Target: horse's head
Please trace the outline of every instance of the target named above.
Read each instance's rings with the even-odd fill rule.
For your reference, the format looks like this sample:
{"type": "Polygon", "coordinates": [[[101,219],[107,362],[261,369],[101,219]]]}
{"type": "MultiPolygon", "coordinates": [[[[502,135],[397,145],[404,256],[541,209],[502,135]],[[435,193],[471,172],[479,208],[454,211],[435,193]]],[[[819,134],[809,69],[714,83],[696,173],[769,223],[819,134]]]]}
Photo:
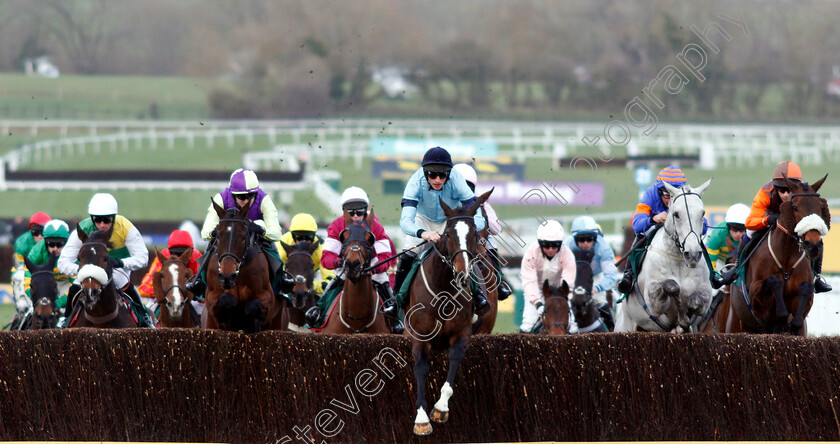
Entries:
{"type": "Polygon", "coordinates": [[[339,235],[339,240],[342,244],[341,254],[344,264],[344,270],[348,279],[355,283],[360,279],[363,274],[363,270],[369,266],[372,259],[375,254],[374,245],[376,241],[375,237],[372,233],[370,227],[373,222],[374,214],[372,210],[364,221],[355,221],[349,224],[339,235]]]}
{"type": "Polygon", "coordinates": [[[546,279],[542,286],[542,293],[544,300],[544,312],[542,316],[543,327],[543,331],[551,335],[568,334],[569,311],[568,298],[570,290],[567,282],[564,280],[560,287],[551,286],[546,279]]]}
{"type": "Polygon", "coordinates": [[[160,306],[165,306],[171,318],[178,319],[183,315],[185,306],[193,297],[192,293],[186,290],[186,282],[194,275],[188,265],[192,256],[193,248],[187,248],[179,257],[172,256],[168,258],[156,250],[156,256],[161,265],[160,271],[154,273],[152,279],[155,298],[160,306]]]}
{"type": "Polygon", "coordinates": [[[667,217],[664,224],[664,228],[682,254],[686,265],[690,268],[695,268],[703,257],[703,249],[701,238],[703,232],[705,211],[702,196],[712,180],[710,179],[695,189],[688,185],[677,188],[665,182],[664,186],[672,197],[667,217]]]}
{"type": "Polygon", "coordinates": [[[110,241],[113,226],[106,232],[94,231],[88,236],[82,229],[77,226],[77,233],[82,244],[78,256],[79,270],[76,281],[80,285],[85,298],[85,302],[88,307],[93,307],[99,302],[103,288],[112,283],[113,270],[109,262],[109,251],[112,247],[110,241]]]}
{"type": "Polygon", "coordinates": [[[218,277],[224,290],[233,289],[246,255],[254,243],[253,235],[249,232],[247,215],[251,205],[251,200],[240,209],[233,208],[226,211],[212,200],[214,208],[218,215],[220,220],[216,228],[216,250],[219,264],[218,271],[218,277]]]}
{"type": "Polygon", "coordinates": [[[48,263],[44,265],[35,265],[26,257],[24,257],[25,265],[31,274],[30,289],[30,293],[33,304],[33,314],[32,329],[45,329],[55,327],[58,317],[58,309],[56,305],[56,300],[58,297],[58,287],[54,273],[54,268],[58,257],[51,254],[48,263]]]}
{"type": "Polygon", "coordinates": [[[285,266],[285,272],[296,282],[290,294],[294,308],[301,310],[305,310],[311,307],[315,302],[315,293],[313,288],[314,270],[315,265],[312,259],[312,254],[318,249],[318,243],[300,242],[293,245],[289,245],[281,241],[282,246],[287,255],[287,260],[285,266]]]}
{"type": "Polygon", "coordinates": [[[460,207],[453,209],[448,206],[443,200],[439,198],[442,209],[447,218],[446,224],[443,235],[435,246],[454,269],[457,282],[461,287],[467,287],[472,259],[476,256],[478,241],[478,235],[474,220],[475,214],[492,193],[493,188],[480,196],[475,203],[468,208],[460,207]]]}
{"type": "Polygon", "coordinates": [[[593,305],[592,292],[594,279],[591,264],[592,259],[595,251],[591,251],[575,250],[576,262],[576,271],[575,286],[572,292],[572,298],[571,302],[576,316],[577,317],[584,313],[588,307],[593,305]]]}
{"type": "Polygon", "coordinates": [[[785,178],[785,182],[792,192],[790,199],[780,205],[780,217],[777,224],[791,235],[795,234],[801,250],[808,252],[811,259],[815,258],[819,253],[822,236],[826,236],[830,228],[830,214],[826,200],[820,197],[818,192],[827,177],[827,175],[812,185],[804,182],[795,182],[785,178]]]}

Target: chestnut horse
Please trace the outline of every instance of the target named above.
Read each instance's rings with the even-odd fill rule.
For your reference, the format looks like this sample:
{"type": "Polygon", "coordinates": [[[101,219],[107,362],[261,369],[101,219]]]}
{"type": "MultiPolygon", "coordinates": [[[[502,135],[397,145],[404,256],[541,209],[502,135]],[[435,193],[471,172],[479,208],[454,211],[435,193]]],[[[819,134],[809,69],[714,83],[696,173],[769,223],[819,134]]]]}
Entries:
{"type": "Polygon", "coordinates": [[[51,254],[46,265],[35,265],[27,257],[23,257],[26,267],[31,272],[30,289],[30,293],[33,304],[32,314],[28,324],[28,328],[35,329],[46,329],[55,328],[59,317],[59,313],[56,301],[59,295],[59,288],[55,276],[54,268],[57,261],[57,256],[51,254]]]}
{"type": "Polygon", "coordinates": [[[565,279],[559,287],[554,287],[549,284],[548,280],[545,280],[542,287],[542,291],[544,299],[544,312],[540,317],[542,325],[540,333],[546,333],[549,335],[564,335],[569,333],[569,287],[565,279]]]}
{"type": "Polygon", "coordinates": [[[188,264],[192,255],[193,249],[189,248],[178,257],[171,256],[167,258],[163,253],[156,251],[156,256],[161,265],[161,269],[152,275],[152,281],[155,298],[160,308],[160,314],[158,318],[160,326],[171,328],[196,328],[200,326],[200,316],[193,305],[194,295],[186,289],[185,284],[194,275],[188,264]]]}
{"type": "Polygon", "coordinates": [[[406,333],[411,336],[412,352],[415,361],[414,370],[417,387],[416,414],[414,429],[415,435],[427,435],[432,432],[425,395],[425,388],[429,365],[429,356],[432,350],[440,351],[449,350],[449,367],[446,383],[442,386],[440,398],[431,413],[434,422],[445,423],[449,416],[449,399],[453,394],[454,378],[464,356],[472,330],[473,305],[469,285],[475,264],[478,241],[474,217],[479,208],[488,198],[492,189],[479,197],[476,203],[468,208],[459,207],[454,210],[439,199],[441,207],[447,218],[445,227],[439,241],[432,246],[432,252],[426,256],[419,268],[418,275],[409,286],[410,308],[406,314],[406,333]]]}
{"type": "Polygon", "coordinates": [[[339,236],[339,240],[342,244],[341,255],[345,280],[343,289],[337,299],[335,312],[319,332],[323,334],[380,333],[390,333],[390,329],[380,309],[379,297],[373,286],[372,271],[375,267],[370,263],[375,256],[374,244],[376,240],[370,228],[375,217],[372,209],[364,221],[349,222],[339,236]]]}
{"type": "Polygon", "coordinates": [[[830,214],[826,200],[821,198],[818,191],[826,179],[826,175],[812,186],[804,182],[794,182],[784,178],[792,193],[790,200],[780,204],[780,215],[775,226],[771,227],[746,264],[743,286],[737,281],[731,285],[730,304],[731,308],[726,332],[775,333],[806,334],[805,319],[813,303],[814,288],[813,284],[814,278],[811,261],[818,257],[822,246],[822,237],[828,233],[830,226],[830,214]]]}
{"type": "Polygon", "coordinates": [[[287,259],[284,271],[296,282],[290,294],[292,305],[289,309],[289,329],[301,333],[311,333],[311,330],[303,328],[305,322],[305,312],[317,303],[313,283],[315,272],[315,265],[312,259],[312,254],[318,249],[319,243],[299,242],[291,246],[281,241],[280,243],[286,253],[287,259]]]}
{"type": "Polygon", "coordinates": [[[208,258],[207,287],[205,309],[202,315],[202,326],[211,329],[241,330],[248,333],[264,330],[286,330],[288,323],[288,315],[285,299],[275,296],[270,278],[269,262],[262,250],[260,235],[249,231],[248,214],[250,202],[240,209],[234,208],[226,211],[213,201],[213,206],[220,220],[216,228],[215,250],[208,258]]]}
{"type": "Polygon", "coordinates": [[[131,328],[138,327],[138,322],[128,304],[113,283],[113,269],[109,262],[110,239],[113,227],[106,232],[98,231],[91,232],[89,238],[81,228],[77,227],[77,233],[82,244],[78,253],[79,270],[75,281],[82,288],[74,298],[84,304],[82,310],[71,317],[66,328],[92,327],[97,328],[131,328]]]}

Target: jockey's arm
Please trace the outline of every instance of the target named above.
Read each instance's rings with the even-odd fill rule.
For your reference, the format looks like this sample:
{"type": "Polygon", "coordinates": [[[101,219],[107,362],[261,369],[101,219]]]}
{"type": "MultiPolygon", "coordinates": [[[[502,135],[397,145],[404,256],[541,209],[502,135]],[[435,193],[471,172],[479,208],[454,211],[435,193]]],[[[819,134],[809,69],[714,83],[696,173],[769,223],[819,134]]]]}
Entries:
{"type": "MultiPolygon", "coordinates": [[[[470,189],[465,180],[461,180],[453,183],[453,197],[459,201],[460,201],[464,208],[468,208],[476,203],[477,199],[475,193],[470,189]]],[[[475,212],[474,221],[477,232],[482,230],[486,227],[486,222],[480,209],[475,212]]]]}
{"type": "Polygon", "coordinates": [[[155,257],[148,271],[142,280],[141,285],[137,288],[138,292],[142,297],[149,298],[155,298],[154,292],[153,281],[153,276],[155,272],[161,271],[162,265],[159,260],[155,257]]]}
{"type": "Polygon", "coordinates": [[[745,222],[745,227],[750,230],[760,230],[768,226],[766,211],[770,204],[770,199],[763,189],[760,189],[754,198],[750,213],[745,222]]]}
{"type": "Polygon", "coordinates": [[[497,235],[501,233],[502,227],[496,214],[494,210],[489,203],[485,203],[483,206],[487,216],[487,221],[488,231],[490,235],[497,235]]]}
{"type": "Polygon", "coordinates": [[[77,274],[79,269],[77,262],[78,256],[82,243],[78,236],[77,230],[72,230],[65,245],[62,250],[57,262],[57,267],[61,273],[74,278],[77,274]]]}
{"type": "Polygon", "coordinates": [[[652,226],[654,225],[651,214],[652,208],[644,202],[640,202],[637,207],[632,219],[633,230],[636,234],[643,233],[652,226]]]}
{"type": "MultiPolygon", "coordinates": [[[[211,232],[215,229],[219,222],[219,217],[212,203],[208,208],[204,223],[201,230],[201,236],[203,240],[209,241],[212,237],[211,232]]],[[[215,203],[221,207],[224,206],[221,194],[217,194],[212,198],[215,203]]]]}
{"type": "Polygon", "coordinates": [[[322,268],[330,270],[336,269],[340,258],[339,256],[341,249],[341,242],[336,238],[329,236],[324,241],[324,243],[321,248],[322,255],[320,261],[322,268]]]}
{"type": "Polygon", "coordinates": [[[142,268],[148,264],[148,258],[149,254],[142,237],[139,231],[136,227],[132,227],[127,234],[125,241],[125,245],[129,252],[130,256],[122,259],[124,265],[123,268],[127,271],[132,271],[142,268]]]}
{"type": "Polygon", "coordinates": [[[402,208],[400,220],[400,226],[402,231],[409,236],[420,237],[421,228],[414,222],[417,210],[418,201],[403,198],[402,203],[402,208]]]}
{"type": "Polygon", "coordinates": [[[268,195],[262,201],[260,208],[263,215],[263,221],[265,224],[266,231],[263,237],[271,241],[277,241],[281,239],[282,235],[282,229],[279,224],[278,210],[268,195]]]}
{"type": "Polygon", "coordinates": [[[524,296],[527,302],[534,305],[542,299],[541,285],[537,271],[537,267],[542,267],[542,258],[538,255],[534,253],[538,251],[538,246],[536,250],[532,248],[527,249],[521,263],[520,274],[524,296]]]}
{"type": "Polygon", "coordinates": [[[560,266],[562,270],[562,279],[566,281],[570,288],[574,288],[576,280],[576,260],[573,252],[567,246],[562,245],[558,253],[560,255],[560,266]]]}
{"type": "Polygon", "coordinates": [[[613,288],[620,279],[620,276],[614,261],[615,255],[611,248],[605,242],[602,237],[599,241],[598,253],[602,275],[601,279],[598,284],[593,287],[593,292],[597,293],[603,291],[613,288]]]}

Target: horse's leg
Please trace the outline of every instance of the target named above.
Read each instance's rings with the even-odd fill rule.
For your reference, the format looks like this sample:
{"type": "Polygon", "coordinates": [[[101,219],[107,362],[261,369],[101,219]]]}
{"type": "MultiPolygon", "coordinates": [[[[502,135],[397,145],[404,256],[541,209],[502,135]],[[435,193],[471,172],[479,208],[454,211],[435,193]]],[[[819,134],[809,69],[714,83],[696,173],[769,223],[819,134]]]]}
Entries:
{"type": "Polygon", "coordinates": [[[798,334],[804,325],[804,312],[810,300],[814,293],[814,286],[812,281],[806,280],[800,284],[798,289],[799,297],[797,308],[790,327],[790,332],[794,334],[798,334]]]}
{"type": "Polygon", "coordinates": [[[648,283],[651,290],[649,294],[651,296],[649,301],[651,313],[655,316],[661,315],[665,310],[669,299],[673,298],[675,299],[679,297],[680,288],[676,281],[668,279],[663,281],[657,286],[655,282],[648,283]]]}
{"type": "Polygon", "coordinates": [[[710,301],[711,297],[706,293],[705,289],[700,289],[691,294],[688,299],[687,306],[687,313],[689,317],[696,316],[703,317],[710,308],[705,301],[710,301]]]}
{"type": "Polygon", "coordinates": [[[248,333],[253,333],[261,331],[261,320],[260,318],[263,312],[263,303],[258,299],[254,299],[246,302],[244,309],[245,322],[247,327],[251,327],[253,331],[245,331],[248,333]]]}
{"type": "Polygon", "coordinates": [[[780,278],[774,274],[765,279],[764,284],[769,291],[773,294],[776,303],[775,318],[775,326],[783,326],[787,324],[787,318],[789,314],[785,305],[783,293],[783,284],[780,278]]]}
{"type": "Polygon", "coordinates": [[[417,399],[416,401],[417,413],[413,430],[415,435],[423,436],[432,433],[432,428],[427,413],[428,407],[425,398],[425,386],[429,368],[429,353],[432,345],[425,341],[413,341],[412,352],[415,362],[414,371],[417,388],[417,399]]]}
{"type": "Polygon", "coordinates": [[[432,420],[439,423],[444,423],[448,421],[449,413],[448,401],[453,394],[454,380],[458,369],[463,359],[466,349],[469,336],[465,334],[457,338],[454,344],[451,345],[449,352],[449,368],[446,383],[442,386],[439,400],[434,406],[432,413],[432,420]]]}
{"type": "Polygon", "coordinates": [[[231,329],[231,322],[234,316],[234,312],[237,307],[237,301],[233,294],[225,292],[225,293],[220,294],[217,302],[213,309],[213,314],[215,319],[219,325],[224,326],[225,329],[231,329]]]}

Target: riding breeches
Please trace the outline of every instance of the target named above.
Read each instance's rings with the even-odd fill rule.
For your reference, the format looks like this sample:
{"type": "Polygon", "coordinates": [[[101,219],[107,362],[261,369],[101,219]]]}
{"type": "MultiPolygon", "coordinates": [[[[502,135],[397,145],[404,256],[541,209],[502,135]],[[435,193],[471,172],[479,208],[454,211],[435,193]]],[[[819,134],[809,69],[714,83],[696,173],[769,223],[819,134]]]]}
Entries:
{"type": "MultiPolygon", "coordinates": [[[[436,232],[440,234],[444,231],[447,222],[436,223],[428,219],[421,215],[417,214],[415,217],[415,224],[424,230],[436,232]]],[[[422,238],[415,237],[414,235],[405,235],[405,240],[403,246],[404,250],[414,247],[423,242],[422,238]]]]}
{"type": "Polygon", "coordinates": [[[115,268],[113,270],[112,279],[115,286],[119,289],[123,289],[126,285],[130,283],[130,272],[129,272],[123,268],[115,268]]]}

